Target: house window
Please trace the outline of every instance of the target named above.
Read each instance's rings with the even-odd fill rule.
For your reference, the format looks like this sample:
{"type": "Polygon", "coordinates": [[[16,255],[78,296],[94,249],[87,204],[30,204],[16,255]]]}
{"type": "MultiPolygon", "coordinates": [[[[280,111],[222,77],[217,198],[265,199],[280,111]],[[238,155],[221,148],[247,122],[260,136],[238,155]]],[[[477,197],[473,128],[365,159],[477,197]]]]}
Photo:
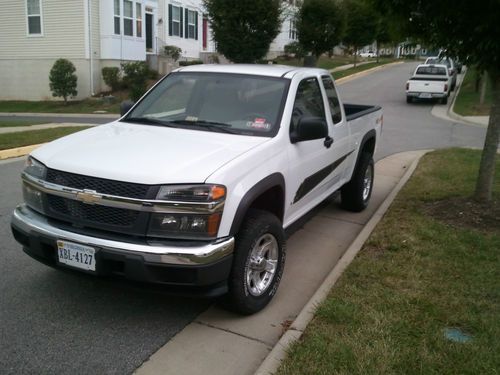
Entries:
{"type": "Polygon", "coordinates": [[[41,0],[27,0],[27,13],[28,35],[42,35],[42,27],[41,4],[41,0]]]}
{"type": "Polygon", "coordinates": [[[198,15],[196,11],[186,10],[186,21],[187,19],[186,28],[186,36],[184,37],[191,39],[198,39],[197,25],[197,21],[198,15]]]}
{"type": "Polygon", "coordinates": [[[124,0],[123,5],[123,17],[124,35],[129,36],[133,36],[133,2],[129,0],[124,0]]]}
{"type": "Polygon", "coordinates": [[[120,0],[114,0],[114,33],[118,35],[122,34],[121,33],[120,21],[120,0]]]}
{"type": "Polygon", "coordinates": [[[178,36],[182,37],[182,8],[180,7],[174,6],[170,4],[169,7],[169,35],[174,36],[178,36]]]}
{"type": "Polygon", "coordinates": [[[140,3],[136,3],[136,36],[138,37],[142,37],[142,8],[140,3]]]}
{"type": "Polygon", "coordinates": [[[296,40],[297,38],[297,34],[295,21],[294,20],[290,20],[289,29],[289,38],[293,40],[296,40]]]}

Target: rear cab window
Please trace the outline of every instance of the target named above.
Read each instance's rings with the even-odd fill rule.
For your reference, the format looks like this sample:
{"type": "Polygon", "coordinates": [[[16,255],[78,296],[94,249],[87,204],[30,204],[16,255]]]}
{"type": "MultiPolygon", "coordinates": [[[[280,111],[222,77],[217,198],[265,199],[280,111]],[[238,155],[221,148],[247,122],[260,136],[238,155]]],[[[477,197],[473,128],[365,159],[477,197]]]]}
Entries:
{"type": "Polygon", "coordinates": [[[337,92],[335,88],[334,82],[330,76],[322,76],[322,82],[326,93],[329,106],[333,124],[337,124],[341,122],[342,118],[341,108],[337,92]]]}

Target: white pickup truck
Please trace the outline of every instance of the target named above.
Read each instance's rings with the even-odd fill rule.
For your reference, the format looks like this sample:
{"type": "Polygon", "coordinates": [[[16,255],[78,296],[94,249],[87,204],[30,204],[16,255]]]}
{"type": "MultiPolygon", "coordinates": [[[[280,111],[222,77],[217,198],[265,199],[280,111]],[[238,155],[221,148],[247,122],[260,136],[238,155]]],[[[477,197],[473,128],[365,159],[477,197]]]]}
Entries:
{"type": "Polygon", "coordinates": [[[442,104],[446,104],[450,93],[451,85],[451,78],[447,66],[445,65],[421,64],[416,69],[412,77],[406,82],[406,99],[407,103],[411,103],[415,99],[439,99],[442,104]]]}
{"type": "Polygon", "coordinates": [[[13,234],[26,253],[47,265],[98,275],[122,277],[130,280],[161,284],[192,294],[222,296],[227,308],[247,314],[261,310],[275,294],[283,273],[285,258],[285,229],[340,188],[342,206],[348,210],[361,211],[367,206],[372,190],[374,174],[373,154],[381,132],[383,118],[380,107],[343,104],[338,97],[334,82],[328,71],[319,69],[261,65],[200,65],[178,69],[164,78],[118,120],[61,138],[33,151],[22,174],[24,202],[15,209],[11,223],[13,234]]]}

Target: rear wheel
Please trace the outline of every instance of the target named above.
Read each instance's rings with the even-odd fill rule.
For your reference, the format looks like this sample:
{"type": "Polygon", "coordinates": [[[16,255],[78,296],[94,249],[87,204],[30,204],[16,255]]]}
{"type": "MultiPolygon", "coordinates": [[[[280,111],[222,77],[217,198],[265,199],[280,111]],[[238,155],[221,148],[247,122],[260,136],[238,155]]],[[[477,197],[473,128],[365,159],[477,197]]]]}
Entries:
{"type": "Polygon", "coordinates": [[[448,101],[448,96],[444,96],[446,97],[443,97],[440,101],[441,104],[446,105],[448,101]]]}
{"type": "Polygon", "coordinates": [[[355,212],[359,212],[365,209],[368,205],[372,193],[374,178],[374,164],[372,155],[368,153],[362,153],[358,162],[356,168],[350,181],[341,188],[341,205],[344,209],[355,212]]]}
{"type": "Polygon", "coordinates": [[[409,96],[406,97],[406,102],[408,103],[412,103],[413,102],[413,98],[409,96]]]}
{"type": "Polygon", "coordinates": [[[236,236],[236,246],[231,274],[228,283],[229,291],[222,303],[228,309],[243,314],[252,314],[261,310],[270,302],[277,290],[283,273],[286,251],[284,233],[281,223],[277,217],[269,212],[258,210],[250,210],[240,230],[236,236]]]}

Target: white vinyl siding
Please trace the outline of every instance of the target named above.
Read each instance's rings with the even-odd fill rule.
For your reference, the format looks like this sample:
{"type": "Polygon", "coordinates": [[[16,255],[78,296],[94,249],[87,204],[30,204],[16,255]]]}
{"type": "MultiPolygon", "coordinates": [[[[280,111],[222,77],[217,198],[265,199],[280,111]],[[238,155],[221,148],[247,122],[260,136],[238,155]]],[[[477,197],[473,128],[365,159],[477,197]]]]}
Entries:
{"type": "Polygon", "coordinates": [[[42,36],[43,34],[42,11],[42,7],[41,0],[27,0],[26,6],[27,14],[27,28],[29,36],[42,36]]]}
{"type": "Polygon", "coordinates": [[[2,1],[0,16],[0,59],[9,59],[30,58],[39,59],[59,57],[64,58],[85,58],[85,33],[84,0],[40,0],[43,38],[33,38],[28,34],[27,21],[27,1],[2,1]],[[23,19],[27,22],[18,22],[23,19]]]}

